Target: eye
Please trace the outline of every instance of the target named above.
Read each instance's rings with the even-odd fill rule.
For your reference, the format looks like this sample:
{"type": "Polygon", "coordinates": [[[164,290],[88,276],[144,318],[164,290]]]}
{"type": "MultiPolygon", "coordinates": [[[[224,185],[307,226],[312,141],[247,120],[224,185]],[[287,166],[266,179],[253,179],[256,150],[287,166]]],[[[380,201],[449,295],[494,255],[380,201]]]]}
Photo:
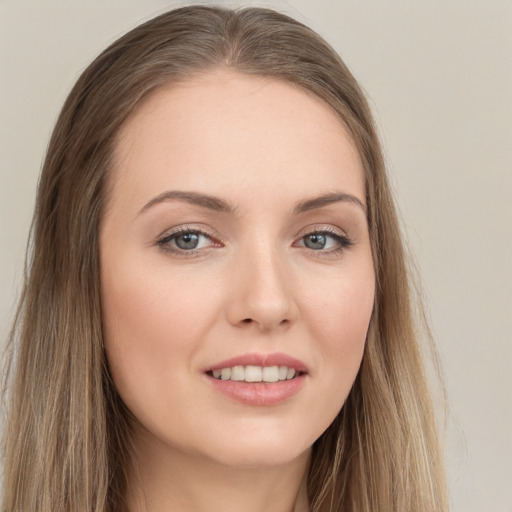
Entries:
{"type": "Polygon", "coordinates": [[[309,234],[303,237],[304,242],[304,246],[316,250],[320,250],[330,248],[334,245],[336,241],[332,240],[334,239],[323,233],[312,233],[314,234],[309,234]]]}
{"type": "Polygon", "coordinates": [[[352,241],[347,236],[340,233],[328,230],[321,230],[311,232],[301,237],[295,245],[301,247],[305,247],[314,251],[333,252],[340,251],[347,248],[352,245],[352,241]]]}
{"type": "Polygon", "coordinates": [[[183,228],[164,236],[156,243],[164,250],[173,253],[192,252],[215,245],[214,243],[209,235],[201,231],[187,228],[183,228]]]}

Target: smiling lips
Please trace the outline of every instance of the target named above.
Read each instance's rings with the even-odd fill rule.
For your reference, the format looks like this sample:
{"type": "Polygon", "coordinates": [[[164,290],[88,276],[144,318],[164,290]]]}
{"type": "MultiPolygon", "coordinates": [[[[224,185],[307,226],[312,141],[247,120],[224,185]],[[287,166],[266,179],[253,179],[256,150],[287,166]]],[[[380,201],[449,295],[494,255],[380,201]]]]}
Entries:
{"type": "Polygon", "coordinates": [[[294,368],[290,368],[286,366],[260,366],[246,365],[248,366],[237,365],[237,366],[214,370],[212,372],[213,377],[224,381],[229,380],[234,381],[257,382],[266,382],[268,383],[289,380],[295,378],[296,375],[301,375],[294,368]]]}
{"type": "Polygon", "coordinates": [[[276,353],[267,355],[249,354],[222,362],[211,368],[206,369],[205,372],[210,382],[217,391],[245,405],[267,406],[279,404],[294,395],[304,386],[307,369],[302,362],[285,354],[276,353]]]}

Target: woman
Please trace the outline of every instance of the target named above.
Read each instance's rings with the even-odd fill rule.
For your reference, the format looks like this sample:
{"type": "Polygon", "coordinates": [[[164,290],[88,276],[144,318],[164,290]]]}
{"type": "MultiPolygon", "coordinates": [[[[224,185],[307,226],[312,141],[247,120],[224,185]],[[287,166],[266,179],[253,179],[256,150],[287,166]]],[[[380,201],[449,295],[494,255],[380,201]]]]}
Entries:
{"type": "Polygon", "coordinates": [[[266,9],[228,10],[203,6],[177,9],[137,27],[101,54],[81,76],[64,105],[50,143],[39,188],[27,278],[13,335],[12,383],[5,446],[4,510],[73,511],[143,511],[212,509],[298,511],[446,511],[442,463],[412,315],[404,253],[378,140],[364,95],[343,62],[318,35],[294,20],[266,9]]]}

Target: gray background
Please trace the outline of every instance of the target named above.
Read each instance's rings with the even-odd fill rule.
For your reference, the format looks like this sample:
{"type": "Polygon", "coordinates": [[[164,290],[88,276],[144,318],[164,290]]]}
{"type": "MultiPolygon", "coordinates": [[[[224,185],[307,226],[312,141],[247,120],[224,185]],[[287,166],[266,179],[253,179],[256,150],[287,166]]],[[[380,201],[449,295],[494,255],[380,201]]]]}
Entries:
{"type": "MultiPolygon", "coordinates": [[[[257,3],[287,11],[316,29],[338,50],[368,93],[382,134],[393,185],[397,194],[410,247],[420,269],[434,333],[442,355],[451,409],[447,431],[447,464],[454,512],[512,512],[512,202],[510,198],[512,187],[512,1],[437,0],[420,1],[278,0],[257,3]]],[[[5,339],[21,279],[24,249],[31,216],[38,173],[51,130],[63,100],[82,69],[102,49],[129,28],[179,3],[161,0],[41,1],[0,0],[0,335],[5,339]]]]}

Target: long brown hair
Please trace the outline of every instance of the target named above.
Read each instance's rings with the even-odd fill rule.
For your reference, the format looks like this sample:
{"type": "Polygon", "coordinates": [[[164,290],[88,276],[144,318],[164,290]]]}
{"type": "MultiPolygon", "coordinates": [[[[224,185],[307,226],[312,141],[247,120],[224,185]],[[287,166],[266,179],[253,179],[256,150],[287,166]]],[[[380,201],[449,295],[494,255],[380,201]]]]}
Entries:
{"type": "Polygon", "coordinates": [[[130,455],[129,415],[112,384],[103,347],[99,285],[98,232],[108,194],[107,182],[118,130],[144,98],[162,86],[186,80],[208,70],[224,67],[243,73],[289,81],[318,96],[338,114],[351,133],[364,165],[370,233],[377,283],[376,297],[361,369],[341,413],[314,445],[308,479],[308,493],[311,511],[404,512],[439,512],[447,510],[445,483],[432,406],[426,384],[411,301],[407,264],[392,196],[385,173],[381,149],[367,101],[352,74],[331,47],[313,31],[293,19],[268,9],[248,8],[235,11],[217,7],[193,6],[173,10],[135,28],[103,52],[83,73],[64,104],[49,145],[39,185],[23,292],[10,340],[8,411],[4,444],[5,473],[3,510],[7,512],[50,512],[121,512],[130,455]]]}

